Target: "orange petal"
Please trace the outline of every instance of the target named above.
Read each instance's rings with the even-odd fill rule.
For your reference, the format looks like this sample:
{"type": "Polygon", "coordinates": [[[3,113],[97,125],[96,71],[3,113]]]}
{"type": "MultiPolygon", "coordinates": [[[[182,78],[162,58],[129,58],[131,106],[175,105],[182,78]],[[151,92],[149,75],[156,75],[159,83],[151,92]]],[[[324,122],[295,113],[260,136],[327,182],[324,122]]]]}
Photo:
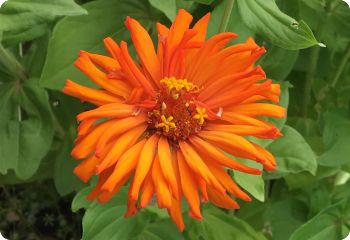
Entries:
{"type": "Polygon", "coordinates": [[[96,105],[102,105],[112,103],[118,103],[122,101],[122,98],[119,97],[108,92],[104,90],[98,90],[83,86],[74,82],[70,80],[67,80],[65,85],[63,89],[63,92],[68,95],[81,99],[82,101],[86,101],[92,103],[96,105]]]}
{"type": "Polygon", "coordinates": [[[86,157],[94,151],[96,147],[98,141],[105,131],[107,130],[117,122],[114,120],[109,120],[99,124],[92,129],[90,133],[85,136],[79,139],[72,151],[71,155],[75,158],[77,159],[81,159],[86,157]]]}
{"type": "Polygon", "coordinates": [[[161,208],[165,208],[169,209],[171,207],[172,203],[172,199],[170,191],[168,187],[168,185],[164,176],[161,169],[159,160],[158,156],[156,156],[153,162],[152,173],[152,178],[155,189],[157,199],[158,207],[161,208]]]}
{"type": "Polygon", "coordinates": [[[276,137],[280,136],[279,131],[276,127],[271,126],[263,127],[259,126],[243,125],[234,124],[230,125],[222,124],[211,124],[209,123],[206,127],[207,130],[218,131],[220,131],[235,134],[241,136],[252,136],[260,138],[273,139],[278,138],[276,137]]]}
{"type": "Polygon", "coordinates": [[[79,165],[74,168],[74,172],[83,182],[87,183],[88,181],[92,176],[94,174],[96,165],[99,163],[99,159],[93,155],[82,161],[79,165]]]}
{"type": "Polygon", "coordinates": [[[128,29],[130,30],[132,41],[139,57],[140,61],[142,64],[152,77],[153,81],[155,85],[159,85],[160,77],[160,64],[155,51],[154,47],[153,42],[148,33],[139,23],[139,22],[132,18],[127,17],[125,22],[128,29]]]}
{"type": "Polygon", "coordinates": [[[190,23],[191,23],[193,18],[192,15],[183,9],[179,9],[179,10],[175,19],[171,27],[169,33],[168,32],[167,43],[170,50],[173,46],[174,46],[180,42],[185,32],[189,27],[190,23]]]}
{"type": "Polygon", "coordinates": [[[121,118],[133,116],[137,115],[137,110],[135,106],[119,103],[112,103],[110,104],[106,104],[98,108],[88,111],[81,113],[77,116],[77,121],[81,121],[87,118],[121,118]]]}
{"type": "Polygon", "coordinates": [[[106,169],[107,168],[115,164],[128,148],[129,148],[136,143],[139,138],[144,132],[147,126],[147,125],[144,124],[134,128],[126,132],[118,138],[118,140],[114,142],[111,148],[98,166],[96,172],[99,173],[106,169]]]}
{"type": "Polygon", "coordinates": [[[222,186],[218,181],[212,174],[200,156],[190,145],[185,142],[179,142],[179,145],[182,152],[188,165],[192,170],[194,172],[200,176],[205,180],[207,184],[212,186],[217,189],[221,192],[225,192],[224,188],[222,186]]]}
{"type": "Polygon", "coordinates": [[[87,199],[91,201],[96,199],[102,192],[101,186],[102,188],[102,186],[105,182],[113,170],[114,169],[110,168],[100,174],[98,177],[98,179],[97,183],[90,193],[88,194],[87,199]]]}
{"type": "Polygon", "coordinates": [[[200,204],[196,183],[194,176],[192,172],[188,166],[181,152],[179,151],[178,150],[177,155],[181,184],[181,185],[184,196],[186,199],[196,219],[202,219],[202,217],[200,209],[200,204]]]}
{"type": "Polygon", "coordinates": [[[134,183],[132,187],[131,195],[133,199],[137,200],[139,193],[140,188],[144,180],[151,168],[154,159],[159,137],[155,134],[154,134],[147,140],[140,154],[139,160],[137,166],[134,177],[134,183]]]}
{"type": "Polygon", "coordinates": [[[141,208],[145,208],[147,206],[155,192],[154,185],[153,186],[152,176],[151,172],[150,172],[145,179],[145,180],[142,187],[142,194],[140,200],[140,206],[141,208]]]}
{"type": "Polygon", "coordinates": [[[228,174],[224,168],[215,164],[209,162],[208,165],[215,176],[225,188],[227,191],[237,197],[246,201],[251,201],[251,198],[243,191],[239,188],[237,184],[233,181],[232,177],[228,174]]]}
{"type": "Polygon", "coordinates": [[[181,202],[181,200],[177,200],[173,198],[172,201],[171,207],[168,210],[168,212],[171,218],[181,232],[183,231],[185,227],[182,215],[181,202]]]}
{"type": "Polygon", "coordinates": [[[141,115],[134,117],[130,117],[114,121],[114,124],[111,126],[109,128],[98,141],[96,147],[96,153],[98,157],[109,141],[113,139],[123,133],[145,122],[146,122],[147,119],[145,115],[141,114],[141,115]]]}
{"type": "Polygon", "coordinates": [[[208,194],[211,202],[217,206],[221,208],[230,209],[238,209],[240,208],[237,202],[235,201],[226,194],[225,193],[221,193],[215,190],[214,188],[208,187],[208,194]]]}
{"type": "Polygon", "coordinates": [[[179,191],[176,179],[175,172],[172,162],[172,155],[168,141],[165,137],[161,137],[159,140],[158,145],[158,150],[159,160],[162,172],[167,182],[170,186],[174,197],[177,198],[179,195],[179,191]]]}
{"type": "Polygon", "coordinates": [[[203,138],[209,141],[214,143],[214,145],[218,144],[219,147],[225,146],[224,150],[230,149],[231,150],[227,152],[230,153],[234,152],[235,154],[233,155],[240,157],[247,157],[253,160],[255,160],[258,155],[259,155],[258,152],[251,142],[242,137],[237,135],[224,132],[205,131],[201,131],[198,135],[203,138]]]}
{"type": "Polygon", "coordinates": [[[250,116],[251,117],[262,116],[266,116],[280,118],[284,118],[286,114],[285,108],[282,107],[277,105],[265,103],[249,103],[245,104],[241,104],[233,106],[228,108],[227,111],[233,112],[237,114],[250,116]]]}
{"type": "Polygon", "coordinates": [[[145,138],[130,148],[122,155],[114,169],[112,173],[102,187],[103,190],[106,190],[111,192],[120,181],[128,174],[133,170],[135,169],[139,160],[138,158],[139,158],[140,153],[146,142],[145,138]]]}
{"type": "Polygon", "coordinates": [[[75,62],[75,66],[79,69],[85,74],[93,81],[100,86],[112,93],[122,97],[125,98],[130,94],[130,87],[124,82],[116,80],[112,80],[108,79],[107,74],[98,69],[92,62],[87,54],[83,52],[82,51],[79,57],[75,62]]]}
{"type": "Polygon", "coordinates": [[[199,138],[199,137],[194,136],[190,138],[191,143],[197,148],[197,151],[200,151],[204,156],[208,156],[208,158],[213,159],[216,163],[239,171],[258,175],[262,172],[258,169],[252,168],[238,162],[230,158],[211,144],[199,138]]]}
{"type": "Polygon", "coordinates": [[[106,56],[85,52],[89,56],[93,63],[97,64],[99,66],[105,70],[105,72],[109,72],[116,71],[120,69],[120,66],[117,60],[106,56]]]}
{"type": "Polygon", "coordinates": [[[197,35],[191,40],[196,41],[205,41],[207,29],[210,18],[210,13],[205,14],[200,20],[197,21],[193,28],[194,29],[197,31],[197,35]]]}

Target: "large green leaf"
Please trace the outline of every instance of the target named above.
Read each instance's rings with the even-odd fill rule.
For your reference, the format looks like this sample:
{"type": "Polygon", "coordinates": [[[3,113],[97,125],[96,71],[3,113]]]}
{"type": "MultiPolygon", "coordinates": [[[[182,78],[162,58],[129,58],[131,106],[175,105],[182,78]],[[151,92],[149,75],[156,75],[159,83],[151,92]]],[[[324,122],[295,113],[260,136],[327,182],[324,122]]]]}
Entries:
{"type": "Polygon", "coordinates": [[[150,4],[154,7],[162,11],[170,20],[174,20],[177,12],[177,9],[176,0],[149,0],[150,4]]]}
{"type": "Polygon", "coordinates": [[[319,240],[323,239],[332,240],[336,240],[343,239],[348,234],[349,230],[348,222],[350,219],[350,199],[347,199],[329,207],[304,224],[294,232],[290,238],[290,240],[319,240]]]}
{"type": "MultiPolygon", "coordinates": [[[[231,42],[233,43],[243,42],[249,37],[254,37],[255,33],[248,28],[243,22],[238,12],[238,8],[237,3],[236,1],[233,6],[232,12],[230,16],[228,24],[226,28],[226,31],[231,32],[238,34],[238,37],[231,42]]],[[[211,14],[210,20],[208,25],[207,36],[208,37],[210,37],[218,33],[219,33],[219,27],[222,20],[223,14],[224,16],[225,5],[223,1],[215,7],[211,14]]]]}
{"type": "MultiPolygon", "coordinates": [[[[262,175],[253,175],[242,172],[236,171],[234,171],[234,178],[237,183],[245,190],[259,201],[264,201],[265,199],[265,184],[262,175]]],[[[248,166],[259,169],[263,168],[261,166],[261,165],[250,160],[240,159],[238,160],[248,166]]]]}
{"type": "Polygon", "coordinates": [[[176,228],[176,227],[169,219],[158,219],[155,214],[150,213],[146,210],[139,212],[136,216],[126,219],[123,216],[126,210],[125,206],[126,202],[127,188],[123,188],[112,200],[107,203],[102,205],[96,202],[90,203],[85,200],[86,196],[91,189],[92,188],[87,188],[79,192],[73,201],[72,208],[75,211],[82,207],[87,208],[83,220],[83,239],[106,240],[104,239],[117,240],[143,239],[156,240],[164,239],[175,240],[182,239],[181,234],[176,228]]]}
{"type": "Polygon", "coordinates": [[[92,86],[85,76],[73,67],[73,63],[76,59],[80,50],[83,50],[100,53],[104,53],[103,40],[106,37],[111,36],[115,37],[119,40],[129,40],[130,38],[124,23],[125,17],[130,16],[138,19],[145,28],[149,29],[155,24],[153,20],[158,17],[147,1],[129,0],[103,0],[86,3],[84,6],[88,11],[90,15],[75,17],[66,17],[55,26],[52,38],[49,44],[47,59],[45,64],[40,82],[42,86],[52,89],[60,90],[64,86],[66,79],[70,78],[77,82],[92,86]]]}
{"type": "Polygon", "coordinates": [[[267,240],[261,233],[255,231],[250,225],[243,221],[233,215],[227,214],[217,209],[210,208],[203,211],[203,220],[201,221],[192,220],[189,225],[188,234],[189,235],[188,239],[193,240],[201,239],[220,240],[228,239],[251,240],[267,240]]]}
{"type": "Polygon", "coordinates": [[[271,174],[272,176],[276,175],[284,175],[290,173],[297,173],[305,171],[309,172],[314,175],[316,173],[317,165],[317,161],[314,153],[311,148],[305,140],[296,130],[289,126],[285,125],[282,130],[283,137],[280,138],[271,143],[268,147],[268,149],[275,157],[277,161],[277,171],[271,174]]]}
{"type": "Polygon", "coordinates": [[[53,135],[53,127],[51,111],[46,91],[38,86],[37,79],[30,79],[22,83],[17,82],[2,83],[0,90],[0,122],[0,172],[5,175],[9,169],[14,169],[17,176],[22,179],[28,179],[35,173],[39,166],[42,159],[46,155],[50,148],[53,135]]]}
{"type": "Polygon", "coordinates": [[[0,10],[0,32],[4,32],[4,37],[3,41],[10,42],[30,40],[43,34],[48,27],[48,23],[62,16],[73,16],[87,14],[87,11],[82,8],[72,0],[53,0],[49,1],[45,0],[9,0],[4,4],[0,10]]]}
{"type": "Polygon", "coordinates": [[[263,1],[257,0],[238,0],[238,6],[241,17],[246,25],[254,31],[277,46],[287,49],[294,50],[306,48],[318,44],[311,30],[306,23],[302,21],[298,22],[294,19],[285,14],[279,10],[274,0],[267,0],[263,1]]]}
{"type": "Polygon", "coordinates": [[[271,202],[269,207],[264,215],[265,219],[269,221],[269,225],[271,226],[272,240],[283,240],[287,239],[293,232],[297,228],[306,221],[307,213],[307,206],[293,197],[292,195],[288,195],[288,197],[281,200],[271,202]]]}
{"type": "Polygon", "coordinates": [[[319,161],[321,165],[333,167],[341,166],[350,162],[350,157],[349,159],[350,151],[349,145],[350,137],[350,122],[347,116],[339,112],[328,112],[324,114],[325,127],[323,137],[327,150],[324,154],[320,156],[319,161]]]}
{"type": "Polygon", "coordinates": [[[259,60],[263,68],[266,73],[267,77],[275,80],[278,81],[286,80],[287,76],[291,72],[298,57],[299,51],[292,51],[283,49],[276,46],[271,46],[271,47],[267,49],[267,53],[259,60]]]}

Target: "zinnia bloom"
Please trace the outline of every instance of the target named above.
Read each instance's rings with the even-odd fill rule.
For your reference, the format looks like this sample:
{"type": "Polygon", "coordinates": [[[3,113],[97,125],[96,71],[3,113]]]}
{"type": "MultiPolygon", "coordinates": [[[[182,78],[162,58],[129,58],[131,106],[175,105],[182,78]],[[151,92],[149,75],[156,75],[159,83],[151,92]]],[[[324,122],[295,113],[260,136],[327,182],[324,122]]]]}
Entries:
{"type": "Polygon", "coordinates": [[[228,32],[220,33],[206,40],[205,36],[210,14],[205,15],[191,28],[192,15],[180,9],[175,20],[170,28],[158,23],[158,42],[156,50],[147,31],[134,19],[127,17],[125,24],[129,30],[138,58],[134,59],[130,56],[127,43],[123,41],[118,44],[110,38],[103,39],[110,57],[82,51],[74,65],[98,85],[100,89],[89,88],[67,80],[64,90],[65,93],[96,105],[98,108],[81,113],[77,117],[79,122],[78,135],[71,155],[82,162],[75,168],[75,172],[85,183],[94,175],[98,175],[98,183],[89,195],[88,200],[96,199],[103,204],[116,194],[129,179],[127,218],[148,205],[153,196],[160,208],[166,208],[172,219],[181,231],[184,229],[181,207],[181,198],[185,198],[189,205],[189,216],[198,219],[202,218],[200,207],[201,202],[209,201],[221,208],[232,209],[240,208],[234,198],[250,201],[250,197],[240,189],[228,173],[227,169],[253,174],[261,174],[261,170],[249,167],[235,160],[233,156],[249,159],[258,162],[268,171],[274,170],[276,166],[274,157],[264,148],[246,139],[246,135],[259,138],[272,139],[281,135],[277,127],[257,117],[264,116],[281,118],[285,116],[285,109],[272,103],[279,103],[280,86],[267,79],[264,72],[260,66],[254,67],[254,63],[266,51],[249,38],[245,43],[227,46],[231,39],[235,38],[236,34],[228,32]]]}

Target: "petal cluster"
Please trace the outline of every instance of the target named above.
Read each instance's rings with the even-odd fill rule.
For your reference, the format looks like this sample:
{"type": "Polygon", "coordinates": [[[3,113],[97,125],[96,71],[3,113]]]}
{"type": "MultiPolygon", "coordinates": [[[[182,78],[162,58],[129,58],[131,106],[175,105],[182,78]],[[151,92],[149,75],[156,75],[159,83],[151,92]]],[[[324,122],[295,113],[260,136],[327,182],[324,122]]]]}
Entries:
{"type": "Polygon", "coordinates": [[[103,39],[109,57],[82,51],[74,65],[100,87],[96,89],[83,86],[68,79],[63,91],[67,94],[96,105],[96,108],[79,114],[76,118],[79,122],[78,135],[71,155],[82,162],[73,170],[85,183],[94,175],[98,175],[98,182],[87,198],[103,203],[112,198],[130,180],[126,217],[134,215],[138,210],[147,206],[154,198],[159,207],[167,209],[171,217],[180,230],[184,229],[181,206],[182,197],[188,201],[190,217],[202,219],[200,207],[201,202],[209,201],[221,208],[232,209],[240,208],[235,199],[251,200],[247,194],[241,190],[228,173],[227,169],[253,174],[261,174],[261,170],[248,167],[235,159],[235,157],[244,158],[260,163],[268,172],[277,168],[272,154],[262,147],[246,139],[246,136],[269,139],[274,139],[282,135],[276,127],[259,117],[264,116],[280,118],[285,117],[285,109],[279,106],[280,86],[267,79],[261,67],[253,64],[266,51],[250,38],[242,44],[227,45],[237,35],[229,32],[220,33],[206,40],[205,36],[210,14],[205,15],[191,27],[192,16],[184,10],[179,10],[176,18],[170,28],[158,23],[158,41],[155,47],[147,31],[134,19],[127,17],[125,24],[130,32],[132,43],[136,50],[138,61],[130,56],[127,43],[123,41],[118,44],[110,38],[103,39]]]}

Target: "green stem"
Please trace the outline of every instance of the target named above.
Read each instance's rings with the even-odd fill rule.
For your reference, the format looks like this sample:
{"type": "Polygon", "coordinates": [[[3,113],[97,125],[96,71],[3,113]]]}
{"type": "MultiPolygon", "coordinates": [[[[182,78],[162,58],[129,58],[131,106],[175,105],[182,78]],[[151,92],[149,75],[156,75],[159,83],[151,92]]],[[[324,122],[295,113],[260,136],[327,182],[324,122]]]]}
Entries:
{"type": "Polygon", "coordinates": [[[311,50],[309,66],[308,71],[306,77],[306,79],[304,91],[304,97],[302,107],[302,112],[304,117],[306,117],[308,112],[308,107],[310,103],[311,96],[311,92],[314,80],[320,51],[320,47],[316,46],[311,50]]]}
{"type": "Polygon", "coordinates": [[[350,41],[349,44],[347,46],[346,52],[341,61],[334,78],[331,84],[331,85],[333,88],[336,87],[336,86],[341,75],[344,69],[344,68],[350,57],[350,41]]]}
{"type": "Polygon", "coordinates": [[[14,56],[10,53],[0,44],[0,64],[2,64],[9,72],[12,76],[20,78],[18,80],[24,81],[26,78],[25,71],[21,64],[20,64],[14,56]]]}
{"type": "Polygon", "coordinates": [[[234,0],[225,0],[224,13],[224,14],[221,21],[219,29],[219,32],[225,32],[229,21],[232,10],[234,4],[234,0]]]}

